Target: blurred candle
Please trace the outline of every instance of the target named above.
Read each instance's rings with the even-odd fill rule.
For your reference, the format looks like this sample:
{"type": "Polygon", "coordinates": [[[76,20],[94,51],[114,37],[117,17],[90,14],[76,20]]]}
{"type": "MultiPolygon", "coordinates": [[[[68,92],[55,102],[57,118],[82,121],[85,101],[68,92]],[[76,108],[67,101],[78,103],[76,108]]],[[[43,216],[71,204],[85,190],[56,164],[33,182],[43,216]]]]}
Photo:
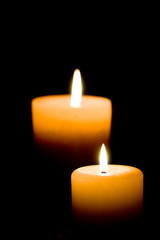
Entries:
{"type": "Polygon", "coordinates": [[[103,97],[91,96],[82,96],[81,75],[78,69],[74,71],[72,90],[72,95],[55,95],[38,97],[32,100],[31,107],[32,105],[32,121],[34,138],[37,148],[52,159],[54,164],[56,163],[67,168],[72,170],[85,164],[95,164],[97,156],[98,150],[103,141],[108,146],[110,137],[111,129],[112,107],[111,100],[103,97]]]}
{"type": "Polygon", "coordinates": [[[108,164],[104,144],[101,149],[100,160],[100,166],[98,165],[87,166],[79,168],[74,171],[71,176],[72,198],[72,209],[73,217],[74,221],[83,225],[90,225],[103,226],[106,224],[120,223],[125,222],[136,219],[140,217],[142,213],[143,203],[143,173],[138,169],[134,167],[129,166],[117,165],[108,164]]]}
{"type": "Polygon", "coordinates": [[[53,210],[52,214],[54,217],[54,222],[57,222],[58,228],[60,228],[67,225],[71,216],[71,179],[70,177],[73,170],[81,166],[96,163],[97,155],[102,142],[104,142],[107,146],[109,143],[111,130],[112,108],[111,100],[103,97],[89,96],[82,96],[81,74],[78,69],[74,72],[72,88],[72,95],[54,95],[38,97],[32,100],[31,105],[32,117],[32,121],[34,141],[40,155],[36,153],[37,165],[39,160],[44,164],[44,170],[47,166],[47,175],[51,181],[47,182],[48,189],[51,189],[48,199],[49,198],[52,203],[49,212],[53,210]],[[48,164],[49,160],[52,164],[48,164]]]}

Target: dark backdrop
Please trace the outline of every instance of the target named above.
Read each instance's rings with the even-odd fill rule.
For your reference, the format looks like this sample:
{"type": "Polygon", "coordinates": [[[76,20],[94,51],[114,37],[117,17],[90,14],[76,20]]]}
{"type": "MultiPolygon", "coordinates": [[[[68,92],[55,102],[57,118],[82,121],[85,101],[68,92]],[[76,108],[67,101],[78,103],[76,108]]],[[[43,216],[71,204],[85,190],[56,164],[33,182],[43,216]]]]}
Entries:
{"type": "Polygon", "coordinates": [[[12,174],[16,180],[13,184],[13,194],[10,195],[14,200],[10,209],[14,209],[13,220],[15,215],[19,219],[15,229],[19,230],[19,226],[24,229],[23,234],[29,234],[31,229],[35,230],[35,226],[41,226],[41,220],[44,214],[41,215],[43,203],[48,204],[44,197],[48,189],[46,187],[50,180],[47,173],[49,170],[47,165],[45,166],[35,156],[32,132],[31,115],[31,101],[34,97],[51,94],[65,94],[70,93],[73,72],[76,67],[80,69],[82,77],[84,89],[84,94],[100,96],[111,98],[113,111],[111,138],[111,163],[116,164],[124,164],[134,166],[140,168],[144,173],[143,134],[142,129],[144,124],[143,111],[143,83],[144,81],[142,69],[143,61],[143,41],[141,37],[141,25],[133,19],[125,18],[112,18],[108,23],[105,17],[100,22],[94,21],[90,21],[83,25],[79,24],[73,24],[73,19],[68,23],[59,21],[57,25],[53,18],[50,25],[49,20],[41,21],[36,19],[32,22],[28,16],[22,23],[18,18],[18,24],[13,24],[10,36],[13,40],[8,39],[9,58],[10,68],[6,71],[6,75],[9,73],[11,80],[6,89],[10,89],[14,98],[11,99],[9,104],[14,103],[11,109],[9,124],[13,131],[12,137],[9,141],[14,148],[11,152],[14,157],[11,162],[11,170],[12,174]]]}

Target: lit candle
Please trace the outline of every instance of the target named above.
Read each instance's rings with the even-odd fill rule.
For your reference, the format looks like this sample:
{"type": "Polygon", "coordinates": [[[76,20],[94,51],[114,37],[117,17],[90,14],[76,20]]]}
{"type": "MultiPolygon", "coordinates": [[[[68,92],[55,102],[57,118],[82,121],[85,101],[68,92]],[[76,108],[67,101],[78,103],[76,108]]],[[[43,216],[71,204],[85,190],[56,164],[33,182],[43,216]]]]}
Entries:
{"type": "Polygon", "coordinates": [[[96,164],[96,156],[101,143],[109,144],[111,128],[112,107],[111,100],[101,97],[82,95],[81,77],[79,69],[74,71],[72,90],[72,95],[54,95],[38,97],[32,100],[31,107],[32,105],[32,120],[34,139],[38,149],[53,159],[54,164],[61,165],[62,171],[64,166],[73,170],[78,167],[83,166],[85,164],[96,164]]]}
{"type": "Polygon", "coordinates": [[[85,224],[96,225],[102,226],[106,224],[120,223],[139,218],[141,216],[143,205],[143,173],[139,169],[130,166],[107,164],[107,156],[104,144],[101,149],[100,158],[100,166],[98,165],[87,166],[79,168],[74,171],[71,176],[72,203],[72,207],[73,219],[77,222],[83,225],[85,224]]]}

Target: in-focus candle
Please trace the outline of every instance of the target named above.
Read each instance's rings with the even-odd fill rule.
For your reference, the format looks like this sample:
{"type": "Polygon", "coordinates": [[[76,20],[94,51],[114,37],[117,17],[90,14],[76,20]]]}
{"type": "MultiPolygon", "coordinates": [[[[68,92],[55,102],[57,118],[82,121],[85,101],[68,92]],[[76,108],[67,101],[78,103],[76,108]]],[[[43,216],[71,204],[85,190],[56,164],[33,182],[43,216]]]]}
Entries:
{"type": "Polygon", "coordinates": [[[73,219],[77,222],[83,225],[89,225],[104,226],[109,224],[120,223],[131,221],[140,217],[142,213],[143,205],[143,173],[138,169],[134,167],[129,166],[109,164],[105,165],[104,161],[102,161],[103,166],[95,165],[82,167],[77,169],[73,172],[71,176],[72,196],[72,209],[73,219]]]}

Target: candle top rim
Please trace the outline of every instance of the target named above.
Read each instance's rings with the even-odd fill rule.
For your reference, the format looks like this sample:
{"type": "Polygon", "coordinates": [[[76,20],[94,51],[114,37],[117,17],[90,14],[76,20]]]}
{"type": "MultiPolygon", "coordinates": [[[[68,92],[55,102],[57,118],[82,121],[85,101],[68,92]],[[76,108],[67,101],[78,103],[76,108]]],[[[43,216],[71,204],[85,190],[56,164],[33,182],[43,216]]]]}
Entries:
{"type": "Polygon", "coordinates": [[[120,177],[118,176],[124,177],[132,175],[132,176],[143,175],[142,171],[139,169],[135,167],[126,165],[108,164],[108,172],[104,174],[100,172],[100,166],[98,165],[93,165],[81,167],[73,171],[72,174],[79,174],[84,177],[94,176],[99,177],[107,178],[112,177],[120,177]]]}
{"type": "MultiPolygon", "coordinates": [[[[71,94],[53,94],[49,95],[45,95],[36,97],[32,99],[32,101],[39,100],[44,100],[58,98],[69,98],[67,97],[71,98],[71,94]]],[[[101,96],[91,95],[82,95],[83,98],[91,98],[102,99],[106,99],[111,101],[109,98],[101,96]]]]}
{"type": "MultiPolygon", "coordinates": [[[[50,107],[57,106],[63,108],[64,108],[67,106],[73,108],[70,106],[70,102],[71,96],[70,94],[63,94],[59,95],[50,95],[40,96],[32,99],[32,105],[40,106],[44,105],[46,107],[50,107]]],[[[90,95],[83,95],[81,104],[79,108],[83,107],[84,108],[88,107],[86,106],[90,106],[94,105],[94,107],[102,107],[107,104],[111,105],[112,104],[110,99],[105,97],[90,95]]]]}

